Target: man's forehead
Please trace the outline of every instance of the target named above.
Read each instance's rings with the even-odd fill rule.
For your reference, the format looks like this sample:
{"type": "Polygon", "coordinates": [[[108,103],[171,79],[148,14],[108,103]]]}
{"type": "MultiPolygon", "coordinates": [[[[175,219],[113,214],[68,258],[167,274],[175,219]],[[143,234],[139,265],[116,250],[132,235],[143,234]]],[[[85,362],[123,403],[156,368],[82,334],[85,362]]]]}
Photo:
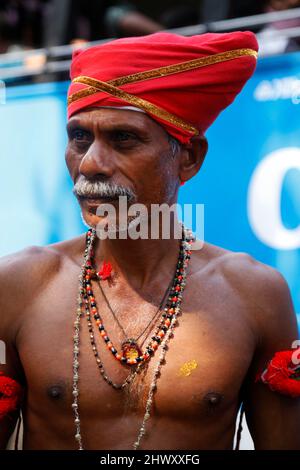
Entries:
{"type": "Polygon", "coordinates": [[[129,125],[137,127],[137,129],[145,130],[149,130],[149,126],[161,129],[164,134],[166,133],[162,126],[155,121],[143,111],[133,107],[98,107],[92,106],[73,114],[68,121],[68,124],[74,122],[85,124],[98,124],[102,126],[119,125],[129,125]]]}
{"type": "Polygon", "coordinates": [[[128,120],[128,118],[133,119],[138,121],[141,117],[147,117],[146,113],[137,111],[137,108],[129,107],[103,107],[91,106],[77,112],[73,114],[69,121],[72,121],[72,118],[77,119],[88,119],[92,117],[97,119],[97,118],[101,119],[103,118],[107,119],[109,117],[113,117],[117,118],[121,120],[128,120]]]}

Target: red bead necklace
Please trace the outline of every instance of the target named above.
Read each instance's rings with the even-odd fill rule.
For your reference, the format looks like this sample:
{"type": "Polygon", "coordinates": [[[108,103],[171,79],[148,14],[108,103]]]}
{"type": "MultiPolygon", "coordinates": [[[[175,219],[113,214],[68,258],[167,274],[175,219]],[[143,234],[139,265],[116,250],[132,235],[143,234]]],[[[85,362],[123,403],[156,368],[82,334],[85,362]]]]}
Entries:
{"type": "MultiPolygon", "coordinates": [[[[95,275],[95,269],[93,269],[94,259],[94,252],[90,249],[90,256],[87,260],[85,266],[85,271],[82,294],[85,302],[89,307],[91,314],[94,319],[100,334],[104,341],[108,350],[110,350],[115,359],[124,365],[133,366],[148,361],[154,354],[170,327],[174,315],[178,313],[185,284],[183,273],[185,272],[191,254],[190,247],[192,240],[192,234],[185,229],[187,233],[183,230],[183,237],[181,243],[177,266],[175,275],[166,306],[153,336],[143,352],[134,338],[128,338],[122,343],[120,353],[115,347],[107,333],[99,313],[93,291],[91,281],[95,275]]],[[[105,263],[102,268],[97,274],[98,279],[106,279],[110,276],[112,271],[110,263],[105,263]]],[[[91,240],[92,230],[87,231],[87,248],[91,240]]]]}

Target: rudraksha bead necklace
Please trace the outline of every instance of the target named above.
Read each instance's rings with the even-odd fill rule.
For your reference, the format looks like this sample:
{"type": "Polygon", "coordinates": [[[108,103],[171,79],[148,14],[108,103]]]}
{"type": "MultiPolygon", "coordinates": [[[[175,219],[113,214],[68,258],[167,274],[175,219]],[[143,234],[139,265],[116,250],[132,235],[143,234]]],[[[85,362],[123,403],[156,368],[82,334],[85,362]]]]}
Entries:
{"type": "Polygon", "coordinates": [[[178,315],[180,316],[182,296],[186,282],[186,270],[191,252],[191,244],[193,240],[192,233],[182,225],[183,233],[177,269],[172,288],[166,309],[151,341],[148,345],[144,353],[140,354],[135,344],[132,349],[136,351],[134,359],[126,357],[126,350],[123,349],[123,355],[119,354],[109,339],[107,335],[100,317],[98,313],[91,287],[91,278],[92,260],[94,255],[93,251],[93,247],[96,237],[96,232],[93,228],[87,232],[86,239],[86,248],[84,254],[84,262],[82,266],[79,278],[79,282],[78,305],[74,325],[73,346],[73,401],[72,406],[74,414],[74,419],[76,431],[75,438],[78,444],[79,450],[83,450],[78,398],[79,396],[79,362],[80,340],[80,320],[82,316],[83,307],[85,308],[93,350],[98,365],[104,379],[111,385],[116,385],[106,376],[94,339],[90,311],[91,310],[100,333],[106,343],[108,348],[119,362],[129,366],[137,366],[133,374],[127,377],[124,383],[113,388],[121,389],[135,377],[139,369],[153,356],[156,349],[161,345],[162,351],[157,365],[154,372],[150,388],[144,418],[138,436],[137,441],[133,444],[133,448],[137,449],[145,432],[145,425],[150,416],[151,407],[158,377],[163,363],[167,348],[167,345],[175,327],[178,315]]]}
{"type": "MultiPolygon", "coordinates": [[[[155,313],[140,334],[135,338],[129,338],[129,337],[110,304],[99,279],[97,284],[106,303],[108,308],[112,314],[114,319],[118,325],[123,334],[125,339],[122,343],[125,343],[133,340],[136,344],[148,329],[157,317],[159,312],[160,312],[163,307],[166,298],[171,288],[174,281],[174,276],[173,276],[168,286],[158,307],[155,313]]],[[[144,341],[140,344],[140,348],[144,342],[144,341]]]]}
{"type": "MultiPolygon", "coordinates": [[[[103,323],[98,310],[91,283],[92,275],[92,270],[94,254],[94,250],[91,250],[90,255],[86,263],[86,272],[84,280],[84,292],[83,297],[86,303],[88,300],[89,307],[100,334],[104,341],[108,350],[110,350],[115,359],[124,365],[134,366],[142,362],[148,361],[158,347],[170,327],[172,318],[174,314],[177,303],[183,289],[182,282],[183,265],[184,261],[184,255],[189,256],[190,252],[186,253],[181,242],[176,272],[166,308],[164,310],[159,326],[143,352],[141,350],[137,343],[137,340],[133,338],[126,338],[121,347],[123,352],[119,352],[109,337],[103,323]]],[[[87,243],[90,243],[92,233],[90,229],[87,235],[87,243]]]]}
{"type": "MultiPolygon", "coordinates": [[[[96,363],[103,378],[109,385],[116,389],[123,389],[133,381],[136,376],[140,371],[145,363],[145,361],[139,363],[134,370],[133,366],[130,366],[130,372],[123,383],[119,384],[114,383],[107,375],[104,368],[102,361],[101,361],[94,334],[94,329],[90,313],[89,304],[88,300],[85,294],[84,298],[86,317],[88,325],[88,329],[90,336],[90,340],[92,348],[96,361],[96,363]]],[[[137,339],[138,340],[146,330],[151,322],[153,322],[160,310],[159,308],[156,313],[142,333],[137,339]]],[[[160,307],[164,303],[165,298],[171,287],[171,283],[170,283],[162,301],[160,307]]],[[[158,330],[153,334],[157,334],[158,330]]]]}

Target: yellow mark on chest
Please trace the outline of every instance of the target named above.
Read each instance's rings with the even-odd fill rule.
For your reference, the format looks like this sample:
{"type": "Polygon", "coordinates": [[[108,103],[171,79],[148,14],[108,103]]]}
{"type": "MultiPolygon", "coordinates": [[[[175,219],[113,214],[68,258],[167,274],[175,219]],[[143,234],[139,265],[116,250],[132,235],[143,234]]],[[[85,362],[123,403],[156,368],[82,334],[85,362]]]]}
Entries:
{"type": "Polygon", "coordinates": [[[184,377],[190,376],[192,371],[198,367],[196,360],[192,360],[190,361],[185,363],[180,367],[178,376],[186,376],[184,377]]]}

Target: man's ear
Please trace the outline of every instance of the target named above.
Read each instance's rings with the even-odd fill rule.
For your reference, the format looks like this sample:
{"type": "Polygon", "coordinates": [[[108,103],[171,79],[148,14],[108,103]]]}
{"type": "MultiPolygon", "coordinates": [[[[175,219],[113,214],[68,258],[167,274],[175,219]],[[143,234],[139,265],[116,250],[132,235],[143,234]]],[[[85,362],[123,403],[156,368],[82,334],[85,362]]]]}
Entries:
{"type": "Polygon", "coordinates": [[[207,140],[205,136],[196,136],[191,139],[190,143],[183,146],[182,147],[179,164],[179,177],[181,182],[187,181],[197,174],[200,169],[202,165],[208,150],[208,144],[207,140]]]}

